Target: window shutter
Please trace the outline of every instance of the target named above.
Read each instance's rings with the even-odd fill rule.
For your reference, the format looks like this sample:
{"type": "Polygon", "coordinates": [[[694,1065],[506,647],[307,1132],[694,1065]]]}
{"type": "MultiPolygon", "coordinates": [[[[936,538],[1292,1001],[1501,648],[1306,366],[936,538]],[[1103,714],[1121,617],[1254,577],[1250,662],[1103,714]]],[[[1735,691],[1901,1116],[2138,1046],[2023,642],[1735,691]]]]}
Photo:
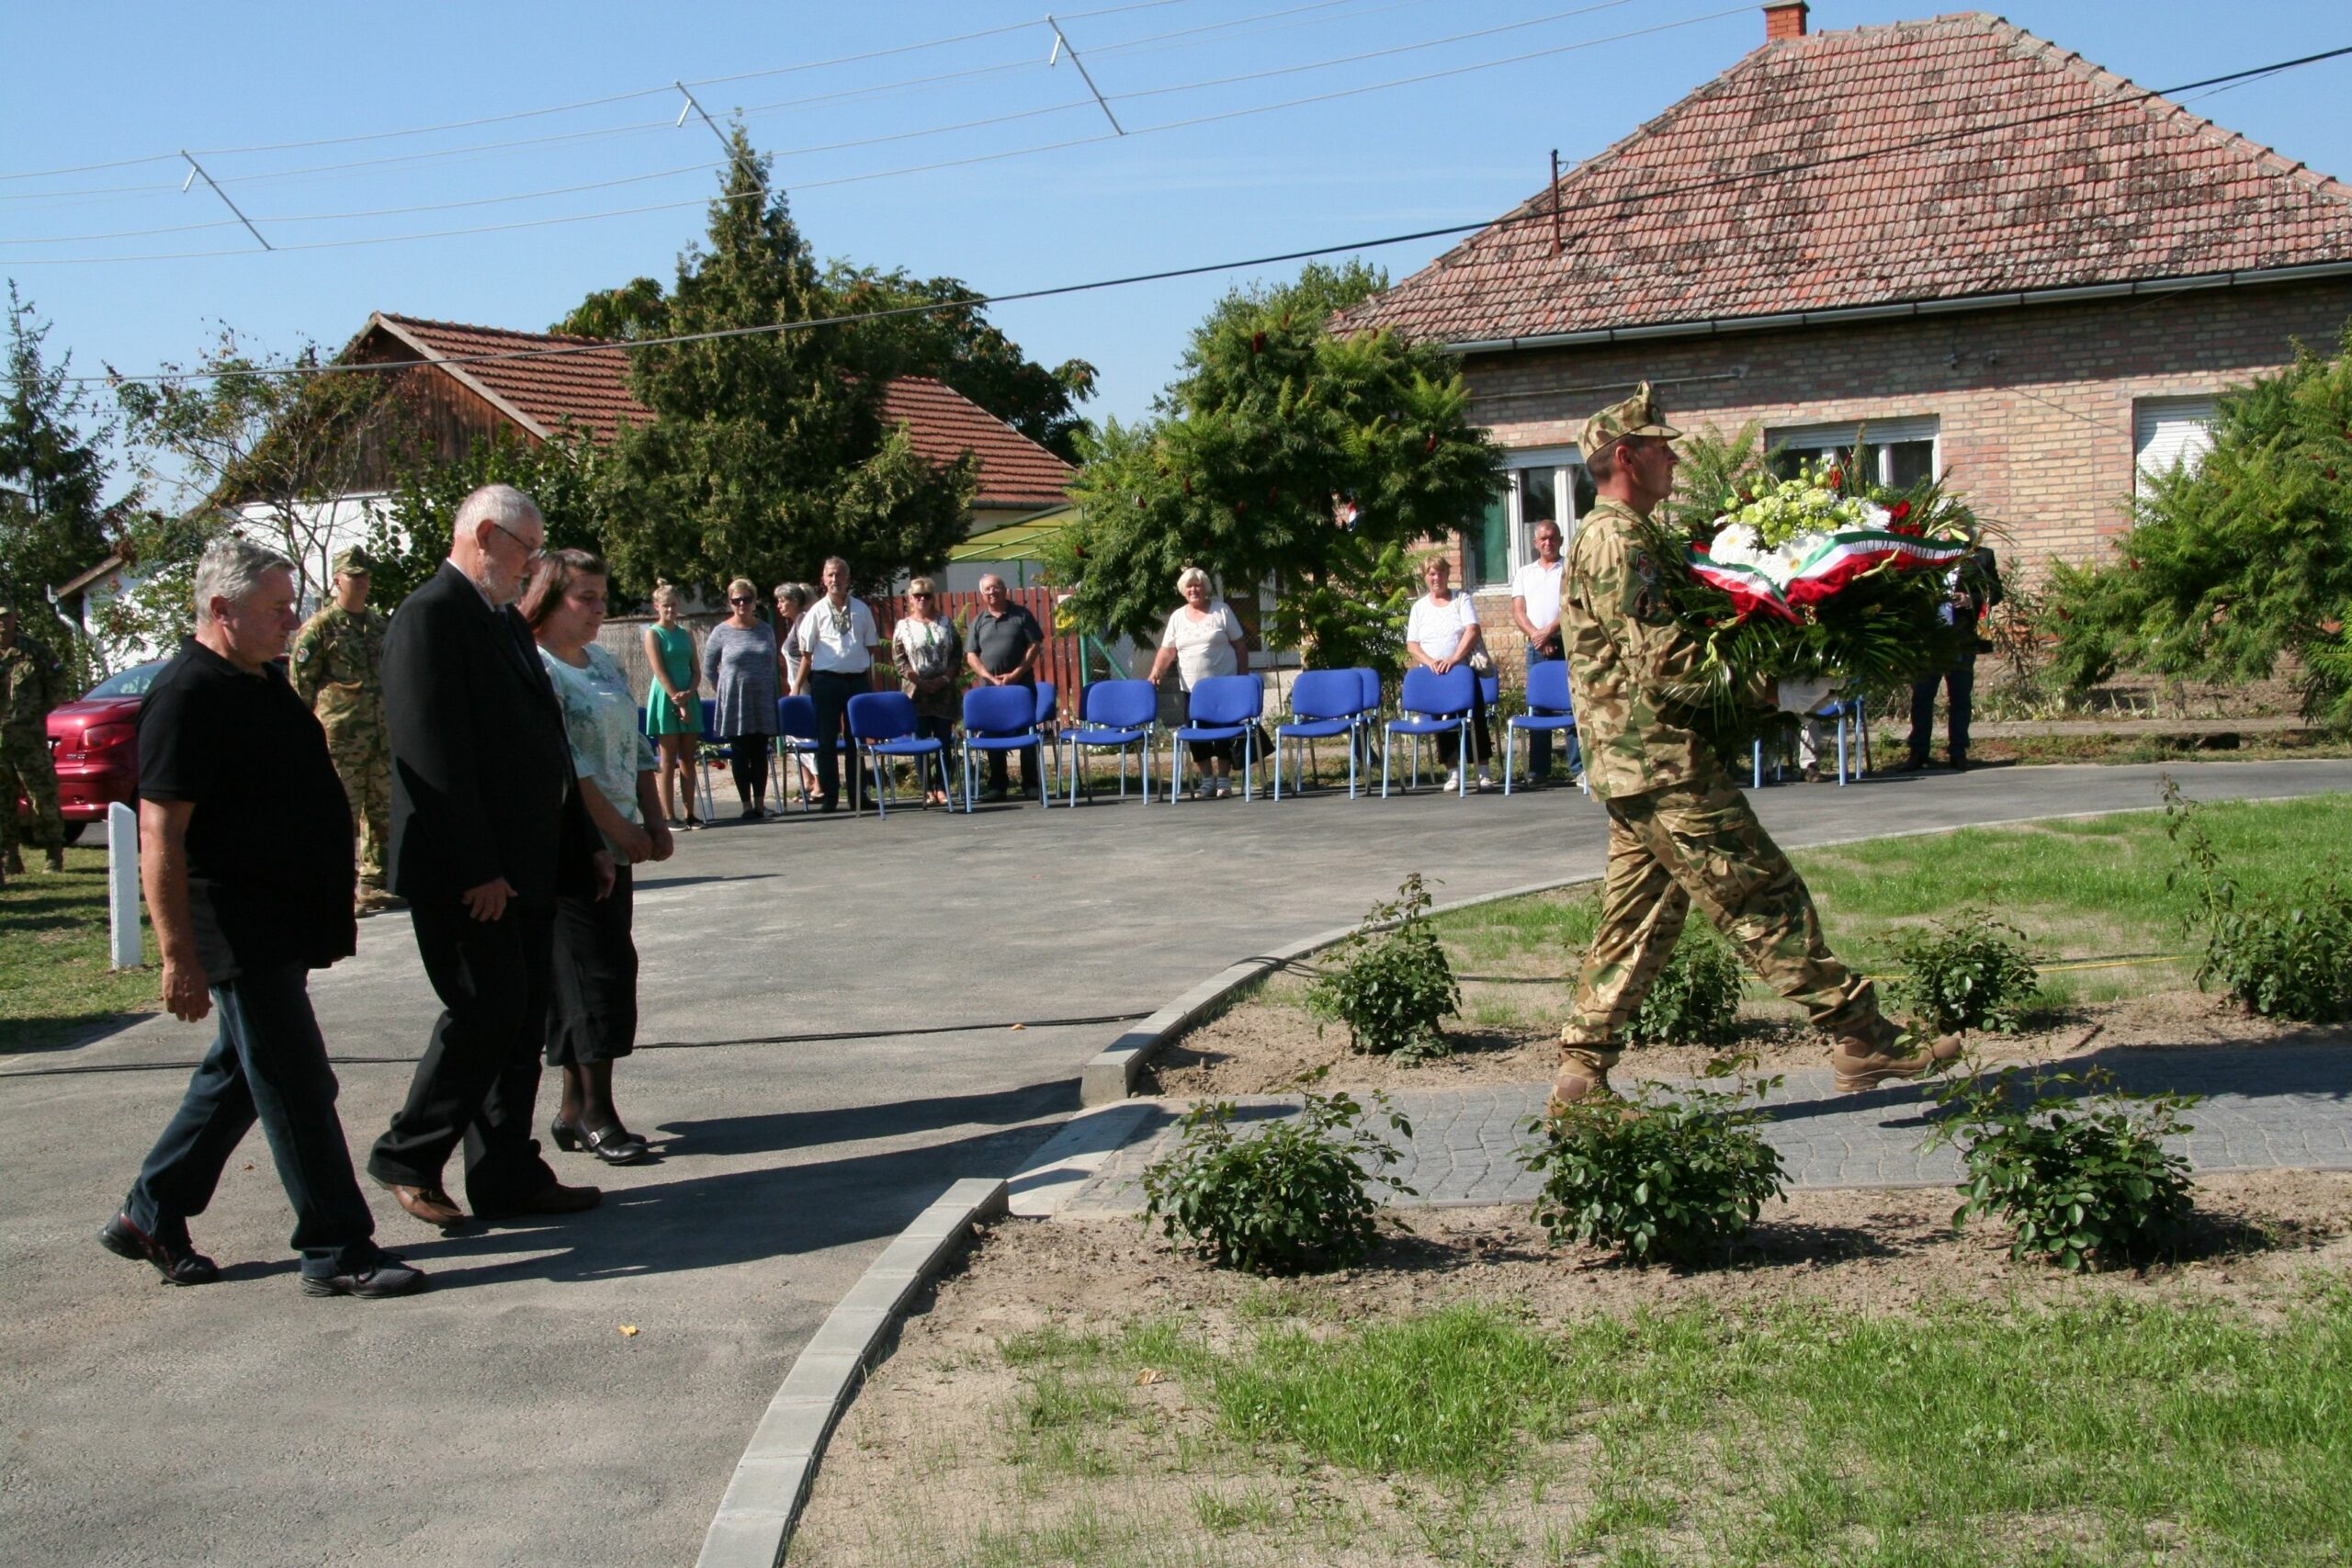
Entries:
{"type": "Polygon", "coordinates": [[[2212,445],[2213,398],[2204,397],[2142,399],[2134,404],[2135,489],[2144,489],[2146,476],[2169,472],[2176,464],[2184,465],[2193,472],[2212,445]]]}

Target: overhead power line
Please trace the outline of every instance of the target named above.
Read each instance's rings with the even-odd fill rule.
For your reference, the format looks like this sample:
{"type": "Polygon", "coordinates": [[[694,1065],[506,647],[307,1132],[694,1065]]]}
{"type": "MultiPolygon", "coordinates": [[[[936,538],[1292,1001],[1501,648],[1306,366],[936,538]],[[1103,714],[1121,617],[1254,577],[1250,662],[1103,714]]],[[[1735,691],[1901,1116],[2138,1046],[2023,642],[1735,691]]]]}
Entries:
{"type": "MultiPolygon", "coordinates": [[[[806,331],[957,309],[1009,304],[1294,262],[1453,236],[1550,223],[1555,214],[1547,204],[1519,216],[1449,225],[1256,256],[1024,290],[1010,291],[816,319],[643,339],[548,345],[537,348],[361,365],[253,367],[232,372],[165,372],[65,378],[74,383],[175,382],[216,378],[222,374],[264,376],[329,373],[385,373],[425,367],[537,359],[806,331]]],[[[1805,160],[1562,204],[1562,212],[1600,209],[1768,181],[2034,124],[2086,116],[2352,55],[2350,45],[2165,88],[2134,90],[2098,103],[1909,139],[1866,151],[1805,160]]]]}

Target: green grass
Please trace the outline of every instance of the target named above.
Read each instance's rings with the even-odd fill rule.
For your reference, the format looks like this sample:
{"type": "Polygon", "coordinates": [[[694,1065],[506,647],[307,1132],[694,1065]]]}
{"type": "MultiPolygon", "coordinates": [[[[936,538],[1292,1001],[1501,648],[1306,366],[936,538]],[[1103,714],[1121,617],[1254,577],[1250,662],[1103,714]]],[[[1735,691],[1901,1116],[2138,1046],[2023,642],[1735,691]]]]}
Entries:
{"type": "MultiPolygon", "coordinates": [[[[66,1043],[90,1029],[157,1008],[158,982],[153,969],[116,972],[107,967],[106,851],[69,847],[62,876],[36,870],[22,877],[11,876],[0,895],[0,1053],[43,1050],[66,1043]]],[[[155,946],[141,913],[143,954],[148,964],[156,963],[155,946]]],[[[28,852],[28,865],[40,866],[39,852],[28,852]]]]}
{"type": "Polygon", "coordinates": [[[1013,1537],[988,1530],[958,1551],[933,1540],[937,1562],[1164,1561],[1143,1546],[1151,1507],[1120,1482],[1163,1478],[1181,1468],[1169,1422],[1130,1389],[1139,1364],[1169,1371],[1213,1423],[1215,1478],[1186,1485],[1181,1528],[1203,1533],[1185,1560],[1224,1561],[1213,1544],[1228,1537],[1300,1562],[1343,1537],[1379,1561],[1408,1550],[1444,1562],[1764,1564],[2314,1564],[2340,1562],[2352,1535],[2352,1291],[2337,1283],[2256,1314],[2224,1305],[2108,1302],[2066,1307],[1949,1301],[1928,1317],[1839,1315],[1816,1304],[1739,1311],[1711,1305],[1554,1327],[1491,1305],[1466,1304],[1336,1330],[1319,1321],[1260,1321],[1237,1343],[1216,1345],[1171,1319],[1106,1335],[1034,1337],[1005,1348],[1024,1391],[1006,1415],[1020,1450],[1040,1408],[1087,1425],[1099,1463],[1026,1488],[1032,1514],[1013,1537]],[[1300,1479],[1336,1472],[1385,1496],[1385,1506],[1340,1522],[1300,1479]]]}

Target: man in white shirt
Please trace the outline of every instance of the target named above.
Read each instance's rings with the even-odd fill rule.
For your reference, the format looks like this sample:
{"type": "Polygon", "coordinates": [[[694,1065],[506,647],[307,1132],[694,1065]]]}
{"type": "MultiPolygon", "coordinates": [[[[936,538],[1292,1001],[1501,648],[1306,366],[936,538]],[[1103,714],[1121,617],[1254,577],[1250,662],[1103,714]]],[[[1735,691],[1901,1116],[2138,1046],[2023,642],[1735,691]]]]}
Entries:
{"type": "MultiPolygon", "coordinates": [[[[1560,631],[1560,605],[1565,567],[1561,530],[1556,523],[1547,518],[1537,523],[1533,535],[1536,558],[1521,567],[1512,579],[1511,616],[1525,638],[1527,665],[1563,660],[1564,651],[1560,631]]],[[[1541,787],[1551,783],[1552,730],[1539,729],[1531,732],[1529,787],[1541,787]]]]}
{"type": "MultiPolygon", "coordinates": [[[[812,699],[817,716],[817,766],[820,811],[830,813],[838,809],[840,758],[834,739],[846,737],[847,709],[851,696],[878,688],[875,653],[881,642],[870,607],[850,593],[850,569],[843,558],[832,557],[825,561],[821,577],[827,592],[807,610],[792,630],[792,652],[798,660],[794,695],[806,692],[812,699]]],[[[852,812],[863,809],[863,776],[853,760],[850,777],[852,812]]]]}

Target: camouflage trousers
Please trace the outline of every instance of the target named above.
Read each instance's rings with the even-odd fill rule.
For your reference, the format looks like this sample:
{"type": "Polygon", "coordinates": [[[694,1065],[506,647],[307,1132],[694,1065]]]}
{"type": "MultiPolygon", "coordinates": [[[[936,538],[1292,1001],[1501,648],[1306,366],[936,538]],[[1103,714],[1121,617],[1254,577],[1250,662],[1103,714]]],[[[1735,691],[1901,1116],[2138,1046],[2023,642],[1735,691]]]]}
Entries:
{"type": "Polygon", "coordinates": [[[358,885],[363,888],[381,888],[385,886],[390,822],[390,763],[389,750],[379,737],[370,736],[366,741],[338,743],[337,738],[329,734],[329,752],[350,805],[357,850],[358,885]]]}
{"type": "Polygon", "coordinates": [[[1564,1052],[1574,1051],[1598,1067],[1616,1061],[1618,1032],[1631,1020],[1673,951],[1693,899],[1768,985],[1805,1007],[1815,1026],[1831,1034],[1884,1042],[1896,1029],[1881,1016],[1871,982],[1850,970],[1827,949],[1810,895],[1798,874],[1759,824],[1744,795],[1719,767],[1690,784],[1607,800],[1611,831],[1600,922],[1581,969],[1574,1008],[1560,1037],[1564,1052]]]}
{"type": "Polygon", "coordinates": [[[0,863],[17,848],[20,834],[16,804],[20,796],[31,805],[31,819],[24,834],[29,842],[50,849],[61,847],[65,840],[53,763],[45,735],[28,737],[0,736],[0,801],[6,805],[0,812],[0,863]]]}

